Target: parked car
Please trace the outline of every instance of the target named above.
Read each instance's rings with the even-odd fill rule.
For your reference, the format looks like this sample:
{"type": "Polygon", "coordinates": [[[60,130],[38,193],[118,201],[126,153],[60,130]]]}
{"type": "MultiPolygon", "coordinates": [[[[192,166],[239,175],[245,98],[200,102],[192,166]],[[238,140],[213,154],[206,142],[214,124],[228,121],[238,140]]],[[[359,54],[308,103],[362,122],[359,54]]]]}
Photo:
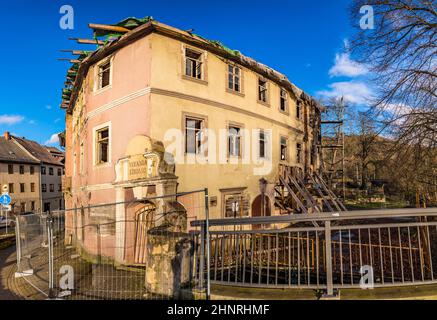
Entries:
{"type": "Polygon", "coordinates": [[[7,219],[4,217],[0,217],[0,228],[5,228],[7,226],[13,228],[11,227],[15,227],[15,221],[11,219],[7,219]]]}

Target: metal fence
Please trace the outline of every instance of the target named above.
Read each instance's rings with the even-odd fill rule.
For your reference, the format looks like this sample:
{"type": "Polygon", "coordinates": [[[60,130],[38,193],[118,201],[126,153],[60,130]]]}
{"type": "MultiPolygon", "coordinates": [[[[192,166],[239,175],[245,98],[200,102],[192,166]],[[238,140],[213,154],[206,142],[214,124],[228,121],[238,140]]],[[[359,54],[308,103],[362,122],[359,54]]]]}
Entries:
{"type": "Polygon", "coordinates": [[[315,214],[215,220],[205,221],[192,222],[192,226],[197,228],[197,235],[210,234],[210,260],[203,263],[210,273],[211,283],[226,285],[281,288],[306,288],[327,290],[328,294],[332,294],[334,288],[353,288],[416,285],[436,283],[437,275],[437,209],[398,209],[394,210],[355,211],[330,214],[315,214]]]}
{"type": "Polygon", "coordinates": [[[192,220],[193,216],[205,216],[206,204],[204,191],[197,191],[162,197],[150,198],[128,202],[97,205],[41,214],[34,214],[17,216],[16,225],[18,275],[38,293],[38,298],[48,298],[106,300],[130,300],[153,299],[201,299],[206,297],[206,274],[193,273],[193,270],[199,270],[199,261],[204,261],[204,250],[193,234],[189,233],[180,226],[187,225],[185,211],[188,215],[187,220],[192,220]],[[122,206],[126,219],[117,219],[117,211],[122,206]],[[155,205],[161,200],[161,206],[155,205]],[[168,201],[162,206],[163,200],[168,201]]]}

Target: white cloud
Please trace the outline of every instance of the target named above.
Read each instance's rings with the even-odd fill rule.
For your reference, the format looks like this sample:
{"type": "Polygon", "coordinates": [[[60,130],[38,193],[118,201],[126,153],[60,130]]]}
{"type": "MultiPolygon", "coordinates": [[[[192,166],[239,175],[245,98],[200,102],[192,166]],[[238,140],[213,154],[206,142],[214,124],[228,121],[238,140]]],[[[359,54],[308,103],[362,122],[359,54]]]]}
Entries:
{"type": "Polygon", "coordinates": [[[1,124],[6,125],[13,125],[22,122],[24,119],[24,117],[17,115],[0,115],[0,126],[1,124]]]}
{"type": "Polygon", "coordinates": [[[344,97],[344,99],[350,103],[361,105],[365,105],[369,103],[369,100],[373,98],[373,93],[371,89],[365,82],[351,81],[347,82],[336,82],[329,85],[330,90],[324,90],[317,92],[317,95],[323,98],[344,97]]]}
{"type": "Polygon", "coordinates": [[[329,75],[332,77],[340,76],[355,77],[367,74],[368,70],[366,66],[351,59],[349,53],[337,53],[335,58],[335,62],[333,67],[329,71],[329,75]]]}
{"type": "Polygon", "coordinates": [[[59,143],[59,140],[58,133],[56,133],[52,135],[51,138],[44,143],[46,145],[53,145],[59,143]]]}

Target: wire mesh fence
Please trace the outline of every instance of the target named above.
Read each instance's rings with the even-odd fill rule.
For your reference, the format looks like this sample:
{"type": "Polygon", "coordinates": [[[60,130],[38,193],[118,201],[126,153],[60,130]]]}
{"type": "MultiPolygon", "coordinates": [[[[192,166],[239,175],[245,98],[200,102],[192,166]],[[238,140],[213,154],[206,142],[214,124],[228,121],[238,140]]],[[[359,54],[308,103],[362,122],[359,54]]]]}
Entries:
{"type": "Polygon", "coordinates": [[[205,299],[206,277],[203,269],[198,269],[199,261],[204,261],[204,244],[196,239],[196,235],[187,231],[187,219],[194,211],[196,215],[205,213],[206,202],[204,190],[168,196],[151,198],[127,202],[90,206],[42,214],[32,214],[18,217],[16,222],[17,236],[18,275],[40,293],[41,298],[51,298],[93,300],[187,299],[205,299]]]}

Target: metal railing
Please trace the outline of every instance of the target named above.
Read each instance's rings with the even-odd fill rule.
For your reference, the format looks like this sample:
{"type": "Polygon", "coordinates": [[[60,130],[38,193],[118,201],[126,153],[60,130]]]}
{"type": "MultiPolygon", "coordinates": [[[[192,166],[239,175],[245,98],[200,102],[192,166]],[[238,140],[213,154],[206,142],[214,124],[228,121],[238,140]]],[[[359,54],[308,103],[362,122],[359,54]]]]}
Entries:
{"type": "Polygon", "coordinates": [[[396,209],[331,213],[214,220],[207,221],[194,221],[192,226],[197,228],[196,232],[199,236],[199,241],[206,241],[205,234],[210,236],[210,259],[202,263],[202,267],[210,270],[211,283],[238,286],[325,289],[329,295],[333,293],[334,288],[352,288],[414,285],[436,283],[437,243],[437,209],[396,209]]]}

